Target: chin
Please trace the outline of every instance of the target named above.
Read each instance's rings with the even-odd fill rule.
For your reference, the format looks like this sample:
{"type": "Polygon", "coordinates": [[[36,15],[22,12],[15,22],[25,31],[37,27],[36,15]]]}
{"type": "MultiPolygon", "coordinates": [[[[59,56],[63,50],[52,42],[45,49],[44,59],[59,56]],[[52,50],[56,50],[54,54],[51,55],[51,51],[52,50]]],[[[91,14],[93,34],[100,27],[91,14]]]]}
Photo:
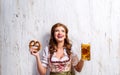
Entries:
{"type": "Polygon", "coordinates": [[[64,42],[64,40],[56,40],[59,42],[64,42]]]}

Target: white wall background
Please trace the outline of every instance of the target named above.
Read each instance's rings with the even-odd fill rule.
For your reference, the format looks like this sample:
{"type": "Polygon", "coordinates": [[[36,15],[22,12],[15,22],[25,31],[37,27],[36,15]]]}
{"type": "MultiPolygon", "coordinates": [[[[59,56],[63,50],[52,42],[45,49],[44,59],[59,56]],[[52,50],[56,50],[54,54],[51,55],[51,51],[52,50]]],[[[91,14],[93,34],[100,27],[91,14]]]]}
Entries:
{"type": "Polygon", "coordinates": [[[83,42],[90,42],[91,44],[91,61],[86,61],[84,66],[82,72],[76,74],[79,75],[120,75],[120,0],[0,0],[0,75],[38,75],[36,65],[35,57],[31,55],[30,55],[29,51],[28,46],[29,41],[33,39],[37,39],[42,43],[42,47],[43,49],[48,42],[48,41],[50,33],[50,29],[52,25],[58,22],[60,22],[66,25],[69,29],[69,36],[75,46],[75,50],[79,57],[80,59],[80,44],[83,42]]]}

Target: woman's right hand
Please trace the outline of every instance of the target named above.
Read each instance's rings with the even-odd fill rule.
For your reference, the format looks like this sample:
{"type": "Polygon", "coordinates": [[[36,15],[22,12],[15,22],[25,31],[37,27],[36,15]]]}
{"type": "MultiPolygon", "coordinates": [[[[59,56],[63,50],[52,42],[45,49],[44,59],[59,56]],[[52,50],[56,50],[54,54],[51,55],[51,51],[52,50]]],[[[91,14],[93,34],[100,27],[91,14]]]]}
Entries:
{"type": "Polygon", "coordinates": [[[30,48],[30,53],[36,57],[40,56],[39,55],[39,51],[35,50],[38,48],[34,46],[30,48]]]}

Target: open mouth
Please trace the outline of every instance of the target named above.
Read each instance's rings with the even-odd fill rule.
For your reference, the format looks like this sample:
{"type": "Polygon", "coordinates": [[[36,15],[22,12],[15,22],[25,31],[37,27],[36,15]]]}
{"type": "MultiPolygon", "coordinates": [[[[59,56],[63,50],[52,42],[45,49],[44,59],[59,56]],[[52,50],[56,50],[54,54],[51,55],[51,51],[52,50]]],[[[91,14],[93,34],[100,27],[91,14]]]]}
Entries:
{"type": "Polygon", "coordinates": [[[56,36],[59,38],[63,38],[65,36],[61,35],[56,36]]]}

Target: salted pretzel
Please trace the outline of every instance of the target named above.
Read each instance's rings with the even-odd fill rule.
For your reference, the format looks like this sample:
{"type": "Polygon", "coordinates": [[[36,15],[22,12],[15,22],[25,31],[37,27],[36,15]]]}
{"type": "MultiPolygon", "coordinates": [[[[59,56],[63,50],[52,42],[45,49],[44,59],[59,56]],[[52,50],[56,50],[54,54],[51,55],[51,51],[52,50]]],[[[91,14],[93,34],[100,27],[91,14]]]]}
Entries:
{"type": "Polygon", "coordinates": [[[39,41],[31,40],[29,44],[29,48],[36,47],[37,47],[35,50],[39,51],[41,47],[41,43],[40,45],[39,41]]]}

